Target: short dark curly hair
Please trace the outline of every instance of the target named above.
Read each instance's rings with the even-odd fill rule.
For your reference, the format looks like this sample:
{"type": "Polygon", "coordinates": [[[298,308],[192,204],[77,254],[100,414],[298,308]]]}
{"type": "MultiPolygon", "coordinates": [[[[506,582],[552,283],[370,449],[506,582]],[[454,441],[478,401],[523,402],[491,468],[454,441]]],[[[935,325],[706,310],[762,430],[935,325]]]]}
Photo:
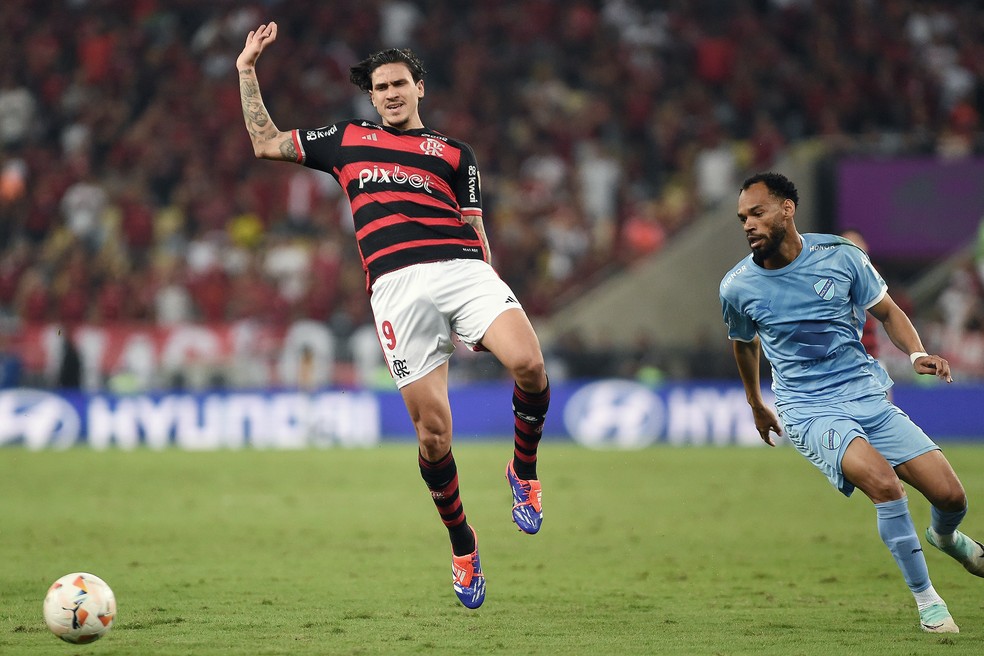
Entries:
{"type": "Polygon", "coordinates": [[[781,200],[789,199],[793,201],[794,205],[798,206],[799,200],[798,192],[793,182],[780,173],[772,172],[767,172],[763,173],[758,173],[749,177],[743,182],[739,193],[746,190],[751,186],[760,182],[765,184],[771,195],[781,200]]]}
{"type": "Polygon", "coordinates": [[[415,84],[424,78],[426,71],[420,59],[409,49],[390,48],[375,53],[350,68],[350,81],[365,92],[370,92],[372,88],[372,73],[380,66],[392,63],[402,63],[407,65],[415,84]]]}

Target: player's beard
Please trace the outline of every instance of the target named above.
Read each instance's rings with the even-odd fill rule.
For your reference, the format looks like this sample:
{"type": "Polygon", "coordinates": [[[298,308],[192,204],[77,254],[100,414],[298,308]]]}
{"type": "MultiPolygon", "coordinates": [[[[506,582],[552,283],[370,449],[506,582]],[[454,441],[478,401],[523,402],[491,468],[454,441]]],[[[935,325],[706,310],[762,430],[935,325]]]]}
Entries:
{"type": "Polygon", "coordinates": [[[759,266],[763,266],[764,261],[768,259],[777,253],[786,236],[787,232],[784,225],[779,224],[775,226],[772,232],[766,239],[764,244],[756,249],[752,249],[753,253],[753,262],[759,266]]]}

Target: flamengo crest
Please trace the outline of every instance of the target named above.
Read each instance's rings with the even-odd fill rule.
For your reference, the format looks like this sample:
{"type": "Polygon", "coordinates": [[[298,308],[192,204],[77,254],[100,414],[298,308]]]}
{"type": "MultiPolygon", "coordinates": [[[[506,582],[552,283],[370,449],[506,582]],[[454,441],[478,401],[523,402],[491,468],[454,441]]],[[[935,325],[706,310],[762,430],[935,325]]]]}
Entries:
{"type": "Polygon", "coordinates": [[[432,138],[428,138],[421,143],[419,147],[425,154],[439,157],[442,155],[445,144],[438,140],[432,138]]]}

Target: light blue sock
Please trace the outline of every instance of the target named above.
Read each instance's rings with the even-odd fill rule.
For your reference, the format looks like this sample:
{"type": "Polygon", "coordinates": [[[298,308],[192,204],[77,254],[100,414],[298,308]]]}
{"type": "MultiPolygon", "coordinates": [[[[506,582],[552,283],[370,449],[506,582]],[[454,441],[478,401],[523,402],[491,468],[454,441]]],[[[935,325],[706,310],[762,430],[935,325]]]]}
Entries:
{"type": "Polygon", "coordinates": [[[875,504],[878,528],[881,538],[891,552],[908,586],[913,593],[921,592],[927,589],[931,584],[924,554],[908,509],[907,496],[898,500],[875,504]]]}
{"type": "Polygon", "coordinates": [[[936,533],[942,535],[950,535],[955,531],[967,513],[967,509],[966,505],[961,511],[953,512],[945,512],[938,509],[933,505],[931,508],[931,526],[936,533]]]}

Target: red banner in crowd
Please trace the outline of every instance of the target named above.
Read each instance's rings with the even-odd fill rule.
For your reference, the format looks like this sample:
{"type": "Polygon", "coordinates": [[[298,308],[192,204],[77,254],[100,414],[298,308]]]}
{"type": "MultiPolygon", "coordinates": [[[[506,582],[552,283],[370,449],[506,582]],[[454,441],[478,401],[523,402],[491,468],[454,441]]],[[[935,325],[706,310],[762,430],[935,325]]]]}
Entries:
{"type": "Polygon", "coordinates": [[[56,324],[29,325],[22,328],[16,338],[16,351],[21,360],[25,374],[36,377],[42,376],[53,385],[70,346],[77,351],[83,388],[97,389],[111,377],[122,374],[133,376],[141,382],[141,387],[170,375],[186,376],[196,371],[209,372],[202,375],[235,371],[240,383],[273,384],[297,384],[296,377],[304,354],[331,355],[334,340],[326,327],[321,323],[302,321],[286,327],[250,322],[164,326],[140,324],[80,325],[68,331],[56,324]]]}

